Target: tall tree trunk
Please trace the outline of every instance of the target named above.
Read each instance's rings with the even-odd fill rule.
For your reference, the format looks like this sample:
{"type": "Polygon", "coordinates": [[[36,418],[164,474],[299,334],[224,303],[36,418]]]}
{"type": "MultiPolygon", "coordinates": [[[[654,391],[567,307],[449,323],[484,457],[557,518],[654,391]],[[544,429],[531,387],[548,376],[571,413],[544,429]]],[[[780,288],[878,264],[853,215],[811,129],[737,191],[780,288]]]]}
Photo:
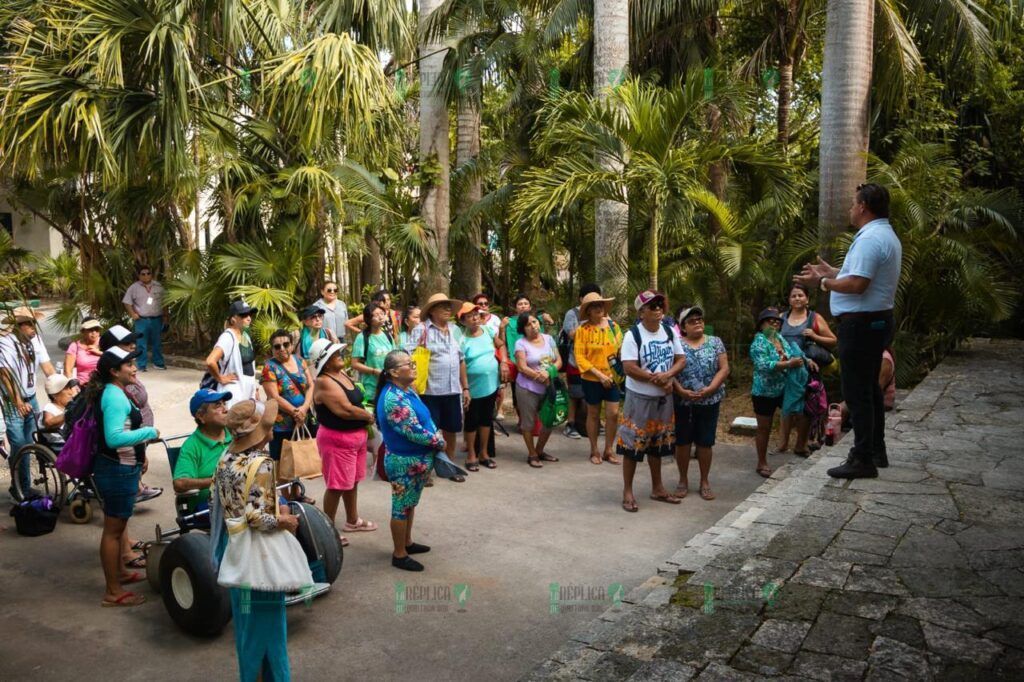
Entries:
{"type": "MultiPolygon", "coordinates": [[[[610,95],[611,89],[623,81],[628,73],[629,45],[629,23],[628,0],[594,0],[594,42],[593,55],[595,96],[605,98],[610,95]]],[[[595,249],[596,277],[607,295],[615,296],[620,302],[624,300],[628,260],[628,221],[629,213],[627,204],[613,201],[602,200],[597,202],[595,209],[595,249]]],[[[621,164],[614,159],[602,158],[598,161],[608,170],[621,171],[621,164]]]]}
{"type": "Polygon", "coordinates": [[[828,0],[822,81],[819,210],[819,239],[823,247],[848,226],[848,209],[857,186],[865,181],[869,135],[870,91],[872,71],[874,0],[828,0]]]}
{"type": "Polygon", "coordinates": [[[378,288],[381,284],[381,258],[380,245],[371,232],[368,229],[365,234],[365,238],[367,249],[367,253],[362,256],[361,279],[364,286],[368,284],[378,288]]]}
{"type": "MultiPolygon", "coordinates": [[[[420,165],[436,169],[436,176],[426,180],[421,188],[422,207],[421,214],[431,235],[431,252],[436,256],[436,265],[420,271],[420,294],[424,301],[431,293],[442,292],[447,293],[449,289],[449,265],[448,248],[450,213],[449,208],[449,168],[448,111],[443,95],[437,88],[444,59],[444,44],[423,42],[419,45],[420,91],[420,165]]],[[[430,15],[441,4],[441,0],[421,0],[419,10],[419,23],[421,31],[430,15]]]]}
{"type": "MultiPolygon", "coordinates": [[[[452,249],[452,294],[467,300],[481,290],[481,269],[482,255],[481,232],[479,224],[475,222],[467,228],[464,248],[452,249]]],[[[477,159],[480,152],[480,132],[481,122],[480,109],[475,99],[459,102],[457,119],[456,167],[461,167],[477,159]]],[[[465,190],[459,198],[456,211],[460,214],[466,211],[482,198],[482,185],[479,177],[475,177],[465,185],[465,190]]]]}
{"type": "Polygon", "coordinates": [[[793,75],[794,61],[791,55],[786,54],[781,58],[779,66],[779,75],[777,118],[777,139],[784,151],[788,147],[789,137],[789,121],[793,88],[793,75]]]}

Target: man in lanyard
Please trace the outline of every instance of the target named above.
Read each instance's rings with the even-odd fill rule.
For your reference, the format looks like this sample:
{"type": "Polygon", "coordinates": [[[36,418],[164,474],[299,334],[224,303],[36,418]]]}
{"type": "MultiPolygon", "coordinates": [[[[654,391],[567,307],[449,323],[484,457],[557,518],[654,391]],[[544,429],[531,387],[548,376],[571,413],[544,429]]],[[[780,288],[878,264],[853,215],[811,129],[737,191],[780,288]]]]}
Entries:
{"type": "MultiPolygon", "coordinates": [[[[11,331],[0,337],[0,369],[5,370],[9,378],[10,394],[4,402],[4,419],[12,456],[22,447],[33,442],[33,434],[37,427],[37,417],[40,410],[36,395],[36,377],[38,368],[42,368],[47,377],[56,373],[36,327],[37,321],[42,319],[43,315],[26,307],[17,307],[4,322],[12,326],[11,331]]],[[[28,458],[25,458],[19,472],[11,472],[13,483],[15,475],[20,475],[21,490],[29,492],[31,483],[28,458]]]]}
{"type": "Polygon", "coordinates": [[[165,291],[162,285],[154,280],[152,268],[143,264],[138,270],[138,280],[129,287],[121,301],[134,322],[134,330],[139,334],[138,345],[139,356],[137,362],[138,369],[143,372],[147,371],[147,350],[151,350],[153,364],[159,369],[166,369],[162,348],[162,334],[168,322],[168,313],[163,304],[165,291]]]}
{"type": "Polygon", "coordinates": [[[888,467],[884,433],[884,400],[878,380],[883,351],[891,342],[894,331],[893,306],[901,268],[902,246],[888,219],[890,199],[885,187],[871,183],[858,186],[850,211],[850,222],[858,230],[840,270],[819,259],[817,264],[806,264],[801,273],[793,278],[795,282],[831,293],[830,310],[839,322],[837,330],[842,390],[853,421],[854,444],[845,463],[828,471],[833,478],[877,478],[877,467],[888,467]]]}

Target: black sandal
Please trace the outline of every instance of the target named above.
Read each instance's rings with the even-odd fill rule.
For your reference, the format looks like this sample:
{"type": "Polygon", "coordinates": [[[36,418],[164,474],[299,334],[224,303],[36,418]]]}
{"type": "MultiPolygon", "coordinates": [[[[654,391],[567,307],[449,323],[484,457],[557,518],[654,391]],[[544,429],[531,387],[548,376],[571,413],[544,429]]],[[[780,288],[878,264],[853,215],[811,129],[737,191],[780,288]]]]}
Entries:
{"type": "Polygon", "coordinates": [[[448,480],[452,482],[460,483],[465,482],[466,478],[464,476],[460,475],[451,476],[448,480]]]}
{"type": "Polygon", "coordinates": [[[489,469],[496,469],[497,465],[492,458],[487,458],[485,459],[480,459],[479,461],[480,465],[485,467],[489,469]]]}
{"type": "Polygon", "coordinates": [[[542,468],[543,466],[539,457],[529,457],[528,462],[529,466],[535,468],[542,468]]]}
{"type": "Polygon", "coordinates": [[[546,462],[558,462],[560,458],[553,456],[546,453],[542,453],[539,455],[539,459],[546,462]]]}
{"type": "Polygon", "coordinates": [[[467,460],[465,465],[467,470],[471,472],[475,472],[479,471],[479,467],[480,461],[475,461],[471,462],[467,460]]]}

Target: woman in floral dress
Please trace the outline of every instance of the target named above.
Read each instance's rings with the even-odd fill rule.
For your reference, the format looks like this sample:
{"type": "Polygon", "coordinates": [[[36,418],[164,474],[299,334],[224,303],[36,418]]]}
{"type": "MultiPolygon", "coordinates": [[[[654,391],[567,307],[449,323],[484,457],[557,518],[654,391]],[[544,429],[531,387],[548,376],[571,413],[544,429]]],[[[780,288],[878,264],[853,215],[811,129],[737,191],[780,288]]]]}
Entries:
{"type": "Polygon", "coordinates": [[[392,487],[392,515],[390,526],[394,547],[391,565],[402,570],[422,571],[424,566],[409,555],[425,553],[431,549],[427,546],[412,541],[412,530],[415,510],[434,462],[434,453],[445,449],[445,440],[431,418],[429,410],[412,387],[416,377],[416,368],[409,354],[402,350],[394,350],[386,356],[374,399],[376,420],[385,444],[384,470],[392,487]]]}

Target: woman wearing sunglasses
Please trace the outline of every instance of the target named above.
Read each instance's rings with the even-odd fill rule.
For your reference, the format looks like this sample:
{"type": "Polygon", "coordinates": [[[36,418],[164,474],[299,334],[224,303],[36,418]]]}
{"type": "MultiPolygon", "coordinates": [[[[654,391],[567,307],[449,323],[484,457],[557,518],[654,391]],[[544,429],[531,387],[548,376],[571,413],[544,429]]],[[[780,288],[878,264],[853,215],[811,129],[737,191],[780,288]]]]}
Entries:
{"type": "Polygon", "coordinates": [[[273,333],[270,342],[273,354],[264,364],[261,381],[268,398],[278,404],[278,410],[273,429],[273,437],[269,445],[270,457],[276,461],[280,458],[283,441],[291,436],[297,424],[307,424],[312,435],[316,434],[316,423],[311,417],[311,408],[314,382],[310,366],[295,354],[290,333],[282,328],[273,333]]]}
{"type": "Polygon", "coordinates": [[[334,334],[336,339],[341,340],[345,338],[346,332],[346,325],[349,316],[347,306],[344,301],[339,299],[339,288],[336,282],[326,281],[321,291],[322,297],[313,303],[324,311],[323,328],[334,334]]]}

